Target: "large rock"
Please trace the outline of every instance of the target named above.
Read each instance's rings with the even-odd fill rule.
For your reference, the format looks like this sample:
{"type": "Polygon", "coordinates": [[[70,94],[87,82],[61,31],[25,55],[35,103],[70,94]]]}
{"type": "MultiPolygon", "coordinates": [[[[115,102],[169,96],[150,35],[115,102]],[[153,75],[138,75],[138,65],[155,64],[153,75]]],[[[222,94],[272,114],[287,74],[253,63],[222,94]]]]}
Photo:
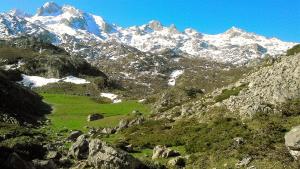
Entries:
{"type": "Polygon", "coordinates": [[[83,134],[82,131],[76,130],[77,131],[72,131],[68,137],[67,140],[76,141],[76,140],[79,136],[83,134]]]}
{"type": "Polygon", "coordinates": [[[116,128],[116,131],[120,131],[129,127],[142,124],[145,120],[146,119],[142,116],[138,116],[140,117],[137,117],[131,120],[125,119],[123,119],[121,120],[116,128]]]}
{"type": "Polygon", "coordinates": [[[75,158],[76,159],[80,159],[78,160],[85,159],[86,159],[88,155],[89,147],[89,143],[87,139],[87,136],[86,135],[83,135],[79,136],[74,144],[73,143],[69,150],[69,156],[71,156],[75,158]]]}
{"type": "Polygon", "coordinates": [[[153,154],[152,159],[163,158],[167,158],[181,155],[179,153],[179,152],[173,150],[166,147],[166,146],[159,145],[157,146],[153,149],[153,154]]]}
{"type": "Polygon", "coordinates": [[[287,147],[291,155],[296,159],[298,159],[300,155],[300,126],[298,126],[293,128],[289,131],[289,132],[285,134],[285,144],[287,147]]]}
{"type": "Polygon", "coordinates": [[[28,162],[22,159],[18,154],[14,153],[13,153],[9,155],[7,159],[4,163],[5,164],[0,164],[0,168],[2,165],[2,167],[12,169],[35,169],[35,168],[31,162],[28,162]]]}
{"type": "Polygon", "coordinates": [[[116,149],[103,142],[98,139],[92,139],[89,145],[89,151],[88,164],[96,168],[107,169],[135,169],[139,169],[144,168],[143,164],[138,160],[126,152],[121,150],[116,149]]]}
{"type": "Polygon", "coordinates": [[[185,159],[182,157],[176,157],[168,161],[168,166],[175,167],[184,167],[185,165],[185,159]]]}
{"type": "Polygon", "coordinates": [[[104,116],[100,114],[96,113],[88,115],[87,120],[88,121],[93,121],[98,120],[104,118],[104,116]]]}
{"type": "Polygon", "coordinates": [[[54,160],[41,160],[35,159],[37,160],[33,160],[34,167],[37,169],[56,169],[58,168],[54,162],[52,161],[54,160]]]}

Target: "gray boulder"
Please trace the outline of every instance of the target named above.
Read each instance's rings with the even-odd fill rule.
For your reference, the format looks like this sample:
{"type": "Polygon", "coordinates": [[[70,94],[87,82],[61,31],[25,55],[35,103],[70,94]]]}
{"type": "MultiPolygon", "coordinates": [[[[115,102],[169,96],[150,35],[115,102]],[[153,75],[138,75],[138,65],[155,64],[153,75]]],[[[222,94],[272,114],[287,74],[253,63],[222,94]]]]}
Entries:
{"type": "Polygon", "coordinates": [[[106,134],[113,134],[117,131],[113,128],[103,128],[101,131],[101,133],[106,134]]]}
{"type": "Polygon", "coordinates": [[[174,157],[176,158],[171,158],[173,159],[169,160],[167,164],[169,165],[167,166],[176,167],[184,167],[185,165],[185,159],[182,157],[174,157]]]}
{"type": "Polygon", "coordinates": [[[93,121],[98,120],[104,118],[104,116],[100,114],[96,113],[88,115],[87,120],[88,121],[93,121]]]}
{"type": "Polygon", "coordinates": [[[244,158],[237,163],[236,166],[239,167],[244,167],[248,166],[248,165],[252,160],[252,158],[250,157],[246,157],[244,158]]]}
{"type": "Polygon", "coordinates": [[[33,160],[33,164],[36,169],[56,169],[58,168],[55,163],[51,160],[41,160],[35,159],[37,160],[33,160]]]}
{"type": "Polygon", "coordinates": [[[72,131],[68,137],[67,140],[76,141],[76,140],[79,136],[83,134],[82,131],[76,130],[77,131],[72,131]]]}
{"type": "Polygon", "coordinates": [[[289,151],[292,156],[296,159],[298,159],[300,155],[300,126],[295,126],[297,127],[292,128],[289,132],[285,134],[285,144],[289,151]]]}
{"type": "Polygon", "coordinates": [[[49,151],[47,154],[46,159],[48,159],[59,160],[62,156],[59,152],[55,151],[49,151]]]}
{"type": "Polygon", "coordinates": [[[89,143],[87,139],[87,136],[86,135],[83,135],[79,136],[74,144],[73,143],[69,150],[69,156],[76,158],[74,159],[80,159],[78,160],[85,159],[86,159],[88,155],[89,147],[89,143]]]}
{"type": "Polygon", "coordinates": [[[180,153],[171,149],[166,147],[166,146],[159,145],[157,146],[153,149],[153,152],[152,159],[162,158],[166,158],[178,156],[180,155],[180,153]]]}
{"type": "Polygon", "coordinates": [[[15,169],[35,169],[35,168],[31,162],[28,162],[22,159],[18,154],[14,153],[12,153],[12,155],[11,153],[6,161],[5,160],[4,166],[8,168],[15,169]]]}
{"type": "Polygon", "coordinates": [[[119,169],[138,169],[143,168],[143,164],[138,160],[126,152],[125,151],[116,149],[110,146],[106,143],[101,141],[98,139],[92,139],[89,145],[89,151],[88,164],[96,168],[107,169],[112,169],[110,168],[119,169]]]}

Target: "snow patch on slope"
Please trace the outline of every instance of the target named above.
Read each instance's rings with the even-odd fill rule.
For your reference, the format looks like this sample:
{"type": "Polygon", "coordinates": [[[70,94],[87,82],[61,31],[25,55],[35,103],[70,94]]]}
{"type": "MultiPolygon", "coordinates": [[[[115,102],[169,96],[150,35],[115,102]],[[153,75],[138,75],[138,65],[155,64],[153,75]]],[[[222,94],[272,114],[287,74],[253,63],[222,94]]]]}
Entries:
{"type": "Polygon", "coordinates": [[[46,78],[38,76],[30,76],[22,74],[23,80],[19,82],[21,84],[28,87],[41,87],[51,83],[63,82],[67,82],[77,84],[82,84],[91,83],[83,79],[72,76],[69,76],[61,79],[53,78],[46,78]]]}
{"type": "Polygon", "coordinates": [[[101,93],[100,96],[103,97],[107,98],[111,100],[112,100],[113,103],[119,103],[123,101],[120,99],[118,99],[118,95],[111,93],[101,93]]]}
{"type": "Polygon", "coordinates": [[[170,79],[168,81],[168,85],[171,86],[175,86],[176,82],[176,79],[185,72],[183,71],[185,70],[176,70],[172,72],[170,76],[170,79]]]}

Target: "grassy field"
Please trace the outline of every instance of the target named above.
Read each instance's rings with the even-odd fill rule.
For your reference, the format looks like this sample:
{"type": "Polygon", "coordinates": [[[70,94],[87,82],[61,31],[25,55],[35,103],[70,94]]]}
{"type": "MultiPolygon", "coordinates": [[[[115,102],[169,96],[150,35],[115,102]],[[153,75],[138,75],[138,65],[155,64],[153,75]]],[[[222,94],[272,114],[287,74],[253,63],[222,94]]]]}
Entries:
{"type": "Polygon", "coordinates": [[[48,116],[52,123],[51,128],[56,131],[67,128],[72,130],[77,129],[84,131],[86,130],[85,126],[96,127],[109,127],[114,126],[118,124],[119,120],[127,116],[134,110],[138,110],[147,115],[150,111],[149,105],[142,104],[135,101],[125,101],[120,103],[112,104],[101,104],[97,103],[88,97],[84,96],[80,96],[59,94],[47,94],[43,93],[44,101],[52,106],[53,110],[52,113],[48,116]],[[87,116],[92,113],[99,113],[105,116],[104,118],[96,121],[91,122],[87,122],[87,116]]]}

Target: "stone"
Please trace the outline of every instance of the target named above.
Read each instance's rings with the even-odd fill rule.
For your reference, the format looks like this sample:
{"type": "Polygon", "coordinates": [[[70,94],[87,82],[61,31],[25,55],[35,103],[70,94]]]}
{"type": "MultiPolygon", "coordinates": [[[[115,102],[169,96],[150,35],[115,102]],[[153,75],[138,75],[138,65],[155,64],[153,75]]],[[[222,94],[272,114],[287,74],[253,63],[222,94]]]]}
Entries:
{"type": "Polygon", "coordinates": [[[47,154],[46,159],[48,159],[59,160],[62,156],[59,152],[55,151],[49,151],[47,154]]]}
{"type": "Polygon", "coordinates": [[[156,146],[153,150],[152,160],[153,159],[162,158],[166,158],[178,156],[180,155],[180,153],[171,149],[170,149],[165,146],[160,145],[156,146]]]}
{"type": "Polygon", "coordinates": [[[235,137],[234,139],[233,137],[234,143],[234,145],[238,147],[239,146],[243,144],[244,144],[244,139],[241,137],[235,137]]]}
{"type": "Polygon", "coordinates": [[[238,167],[246,167],[252,160],[252,158],[250,157],[246,157],[244,158],[235,165],[238,167]]]}
{"type": "Polygon", "coordinates": [[[101,133],[106,134],[113,134],[117,131],[113,128],[103,128],[101,131],[101,133]]]}
{"type": "Polygon", "coordinates": [[[86,135],[82,135],[78,137],[75,143],[73,143],[69,150],[69,156],[74,157],[74,158],[79,160],[84,159],[86,159],[88,157],[89,145],[88,147],[89,143],[87,139],[87,136],[86,135]]]}
{"type": "Polygon", "coordinates": [[[129,121],[125,119],[122,119],[119,123],[118,128],[117,126],[117,131],[119,131],[128,127],[129,123],[129,121]]]}
{"type": "Polygon", "coordinates": [[[169,160],[167,164],[168,164],[168,166],[174,167],[179,166],[180,167],[184,167],[185,165],[185,159],[182,157],[174,157],[176,158],[171,158],[173,159],[169,160]]]}
{"type": "Polygon", "coordinates": [[[71,159],[65,156],[64,156],[60,158],[58,162],[59,162],[60,165],[66,167],[70,167],[72,165],[72,161],[70,160],[71,159]]]}
{"type": "Polygon", "coordinates": [[[104,118],[104,116],[100,114],[96,113],[88,115],[87,120],[88,122],[98,120],[104,118]]]}
{"type": "Polygon", "coordinates": [[[5,160],[4,164],[0,164],[0,166],[4,165],[4,168],[17,169],[35,169],[32,163],[30,162],[28,162],[24,160],[16,153],[11,153],[8,157],[6,161],[5,160]]]}
{"type": "Polygon", "coordinates": [[[300,126],[295,126],[297,127],[293,127],[290,131],[285,134],[285,144],[288,149],[290,154],[296,159],[299,159],[300,153],[300,126]]]}
{"type": "Polygon", "coordinates": [[[52,161],[54,160],[43,160],[35,159],[34,161],[33,159],[33,164],[36,169],[56,169],[58,168],[54,162],[52,161]]]}
{"type": "Polygon", "coordinates": [[[132,113],[132,115],[137,116],[141,116],[143,114],[138,110],[133,110],[132,113]]]}
{"type": "Polygon", "coordinates": [[[110,168],[117,169],[137,169],[144,168],[144,165],[137,159],[128,153],[122,150],[116,149],[110,146],[106,143],[98,139],[93,139],[89,144],[89,151],[88,164],[96,168],[107,169],[112,169],[110,168]]]}
{"type": "Polygon", "coordinates": [[[72,131],[68,137],[67,140],[76,141],[76,140],[79,136],[83,134],[83,132],[78,130],[74,131],[72,131]]]}

